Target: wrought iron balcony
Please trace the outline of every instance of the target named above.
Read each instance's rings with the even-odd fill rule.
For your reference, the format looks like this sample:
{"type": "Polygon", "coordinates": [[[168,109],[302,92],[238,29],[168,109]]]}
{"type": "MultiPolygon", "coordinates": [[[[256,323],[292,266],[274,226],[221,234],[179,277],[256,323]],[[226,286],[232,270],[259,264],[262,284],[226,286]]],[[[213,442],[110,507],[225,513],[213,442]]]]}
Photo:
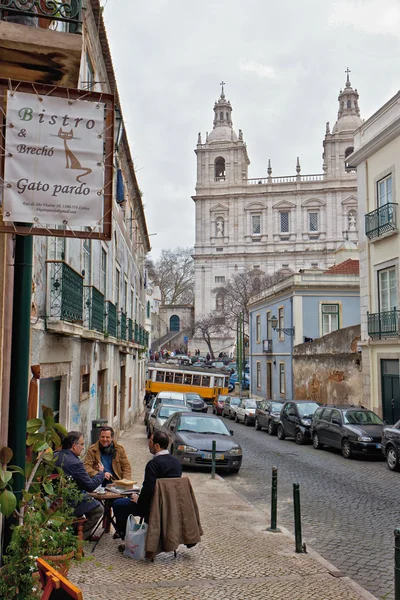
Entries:
{"type": "Polygon", "coordinates": [[[48,269],[48,277],[50,293],[49,304],[49,316],[55,318],[65,321],[82,324],[83,320],[83,276],[70,267],[65,261],[47,261],[48,269]]]}
{"type": "Polygon", "coordinates": [[[84,286],[84,323],[87,328],[102,333],[104,332],[104,321],[105,313],[104,296],[95,286],[84,286]]]}
{"type": "Polygon", "coordinates": [[[117,309],[115,305],[110,301],[106,301],[105,304],[106,309],[105,312],[106,321],[105,332],[110,336],[117,337],[117,309]]]}
{"type": "Polygon", "coordinates": [[[389,311],[376,313],[367,313],[368,329],[368,335],[373,339],[382,339],[399,336],[399,329],[400,311],[395,308],[389,311]]]}
{"type": "Polygon", "coordinates": [[[69,33],[81,33],[82,17],[82,0],[0,0],[0,20],[16,23],[33,27],[38,27],[46,29],[53,23],[57,22],[55,29],[69,33]]]}
{"type": "Polygon", "coordinates": [[[118,329],[118,339],[122,340],[126,340],[127,338],[127,328],[126,315],[122,310],[119,312],[118,329]]]}
{"type": "Polygon", "coordinates": [[[397,203],[388,203],[365,215],[365,231],[366,235],[370,240],[381,236],[391,231],[397,230],[397,203]]]}
{"type": "Polygon", "coordinates": [[[131,318],[129,318],[128,321],[128,340],[129,342],[133,342],[134,340],[134,331],[133,322],[131,318]]]}

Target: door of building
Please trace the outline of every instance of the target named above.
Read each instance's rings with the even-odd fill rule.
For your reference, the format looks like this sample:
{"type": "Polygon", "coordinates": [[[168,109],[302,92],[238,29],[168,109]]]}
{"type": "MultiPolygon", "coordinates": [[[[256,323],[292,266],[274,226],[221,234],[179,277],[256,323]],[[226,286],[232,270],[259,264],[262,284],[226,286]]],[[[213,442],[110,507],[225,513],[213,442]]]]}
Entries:
{"type": "Polygon", "coordinates": [[[97,388],[98,410],[98,414],[100,418],[104,419],[108,418],[106,401],[105,392],[105,370],[99,370],[97,376],[97,388]]]}
{"type": "Polygon", "coordinates": [[[126,392],[126,368],[124,364],[120,368],[120,429],[124,429],[125,425],[125,421],[126,415],[125,416],[126,392]]]}
{"type": "Polygon", "coordinates": [[[272,364],[271,362],[267,362],[267,399],[272,399],[272,364]]]}
{"type": "Polygon", "coordinates": [[[384,420],[392,424],[396,422],[400,419],[400,383],[399,360],[381,360],[382,386],[382,415],[384,420]]]}
{"type": "Polygon", "coordinates": [[[40,379],[39,408],[39,418],[43,418],[43,406],[47,407],[52,409],[54,413],[56,422],[59,422],[60,398],[60,391],[61,377],[56,377],[54,378],[46,378],[40,379]]]}

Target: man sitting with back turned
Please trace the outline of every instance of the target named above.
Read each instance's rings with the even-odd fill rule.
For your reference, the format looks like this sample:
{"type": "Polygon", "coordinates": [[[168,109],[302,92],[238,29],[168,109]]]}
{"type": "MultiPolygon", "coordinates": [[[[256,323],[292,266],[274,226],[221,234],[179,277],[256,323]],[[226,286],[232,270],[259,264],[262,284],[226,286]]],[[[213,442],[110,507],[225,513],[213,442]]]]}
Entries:
{"type": "Polygon", "coordinates": [[[157,430],[150,438],[148,444],[150,453],[154,455],[152,460],[147,463],[145,470],[145,476],[140,495],[132,494],[131,498],[126,498],[115,500],[113,504],[113,509],[116,520],[117,528],[118,532],[123,539],[125,535],[126,523],[129,515],[143,517],[147,522],[150,512],[151,504],[155,490],[156,480],[160,478],[174,478],[181,477],[182,473],[182,467],[179,461],[168,452],[169,439],[168,435],[164,432],[157,430]]]}
{"type": "Polygon", "coordinates": [[[103,465],[106,472],[110,473],[112,478],[117,480],[126,479],[131,479],[131,467],[125,449],[115,441],[113,428],[109,426],[103,426],[100,430],[100,436],[98,441],[90,446],[84,459],[84,465],[90,477],[95,476],[99,471],[99,464],[103,465]]]}
{"type": "Polygon", "coordinates": [[[66,475],[70,476],[76,483],[79,489],[84,492],[83,500],[76,506],[74,512],[77,517],[85,516],[87,520],[84,525],[83,534],[85,540],[97,541],[98,536],[92,536],[92,532],[103,515],[103,507],[100,502],[89,496],[88,492],[92,492],[106,479],[110,479],[110,474],[105,472],[102,463],[98,467],[99,473],[93,477],[89,476],[80,457],[84,447],[84,440],[82,432],[70,431],[63,440],[61,450],[55,453],[56,462],[57,466],[62,468],[66,475]]]}

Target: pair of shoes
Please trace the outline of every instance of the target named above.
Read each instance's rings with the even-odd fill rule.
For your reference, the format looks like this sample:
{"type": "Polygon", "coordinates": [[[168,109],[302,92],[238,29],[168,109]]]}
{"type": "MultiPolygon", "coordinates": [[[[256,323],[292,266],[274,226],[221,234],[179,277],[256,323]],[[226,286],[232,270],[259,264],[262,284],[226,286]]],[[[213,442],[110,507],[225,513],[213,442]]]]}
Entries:
{"type": "Polygon", "coordinates": [[[97,542],[99,541],[101,536],[97,535],[91,535],[88,539],[89,542],[97,542]]]}
{"type": "Polygon", "coordinates": [[[125,549],[125,544],[120,544],[118,547],[119,552],[123,553],[125,549]]]}
{"type": "Polygon", "coordinates": [[[121,539],[121,535],[116,531],[113,535],[113,539],[121,539]]]}

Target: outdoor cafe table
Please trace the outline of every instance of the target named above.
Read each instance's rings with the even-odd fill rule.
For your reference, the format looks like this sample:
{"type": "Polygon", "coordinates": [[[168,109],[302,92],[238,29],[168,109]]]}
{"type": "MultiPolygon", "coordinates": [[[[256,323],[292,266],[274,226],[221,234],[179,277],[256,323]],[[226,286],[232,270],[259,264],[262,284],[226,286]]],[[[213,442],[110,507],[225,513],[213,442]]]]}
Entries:
{"type": "Polygon", "coordinates": [[[117,493],[109,491],[104,492],[106,493],[101,493],[93,492],[89,493],[90,496],[100,501],[104,508],[104,512],[103,519],[99,521],[96,527],[92,533],[93,536],[102,522],[104,528],[101,534],[99,539],[94,544],[92,551],[93,553],[104,533],[109,533],[110,529],[110,524],[112,524],[117,531],[116,524],[111,514],[112,504],[114,500],[121,498],[129,497],[129,494],[125,493],[117,493]]]}

